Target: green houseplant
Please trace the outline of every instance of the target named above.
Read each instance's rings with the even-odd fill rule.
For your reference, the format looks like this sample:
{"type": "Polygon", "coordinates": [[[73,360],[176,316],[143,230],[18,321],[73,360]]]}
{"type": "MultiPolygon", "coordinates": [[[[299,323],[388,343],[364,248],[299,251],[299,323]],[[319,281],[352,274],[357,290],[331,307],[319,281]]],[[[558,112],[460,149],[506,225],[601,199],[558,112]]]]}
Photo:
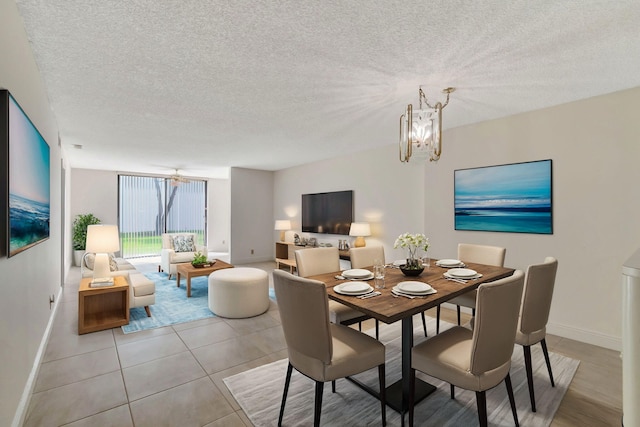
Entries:
{"type": "Polygon", "coordinates": [[[200,252],[196,252],[194,255],[194,258],[191,263],[196,268],[205,266],[209,263],[206,255],[205,255],[200,252]]]}
{"type": "Polygon", "coordinates": [[[89,225],[100,224],[101,220],[92,214],[78,214],[74,220],[72,228],[72,241],[74,252],[74,261],[76,266],[80,266],[83,255],[86,248],[86,239],[87,229],[89,225]]]}

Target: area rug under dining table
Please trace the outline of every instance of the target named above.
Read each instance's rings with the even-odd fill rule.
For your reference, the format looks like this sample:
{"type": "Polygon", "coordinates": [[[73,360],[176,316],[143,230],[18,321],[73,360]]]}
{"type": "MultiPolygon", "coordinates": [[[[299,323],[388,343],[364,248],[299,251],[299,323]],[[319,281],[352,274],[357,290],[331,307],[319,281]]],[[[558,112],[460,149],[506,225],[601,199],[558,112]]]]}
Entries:
{"type": "MultiPolygon", "coordinates": [[[[511,375],[520,425],[525,426],[549,426],[552,419],[579,365],[579,361],[553,353],[550,356],[556,387],[551,387],[540,345],[531,348],[537,408],[537,413],[531,412],[522,348],[516,345],[512,359],[511,375]]],[[[287,366],[287,358],[223,379],[226,385],[247,416],[255,426],[276,426],[278,418],[287,366]]],[[[381,423],[379,402],[373,397],[346,380],[337,380],[335,393],[331,393],[331,387],[324,387],[321,426],[377,426],[381,423]]],[[[428,376],[417,373],[426,381],[436,386],[437,390],[416,406],[415,419],[417,425],[446,426],[478,425],[475,393],[456,388],[456,400],[450,399],[449,384],[428,376]]],[[[313,381],[294,370],[284,413],[283,426],[305,426],[313,424],[314,391],[313,381]]],[[[386,346],[386,381],[388,385],[399,379],[401,375],[400,346],[400,322],[390,325],[380,324],[380,339],[386,346]]],[[[486,393],[489,426],[514,426],[505,385],[501,384],[486,393]]],[[[378,390],[377,370],[373,369],[356,376],[358,380],[378,390]]],[[[401,426],[400,414],[388,407],[387,414],[387,426],[401,426]]],[[[425,340],[421,324],[414,329],[415,344],[425,340]]],[[[427,322],[428,331],[435,331],[435,320],[431,319],[427,322]]],[[[441,321],[441,330],[449,329],[452,325],[441,321]]],[[[372,336],[374,331],[367,331],[372,336]]]]}

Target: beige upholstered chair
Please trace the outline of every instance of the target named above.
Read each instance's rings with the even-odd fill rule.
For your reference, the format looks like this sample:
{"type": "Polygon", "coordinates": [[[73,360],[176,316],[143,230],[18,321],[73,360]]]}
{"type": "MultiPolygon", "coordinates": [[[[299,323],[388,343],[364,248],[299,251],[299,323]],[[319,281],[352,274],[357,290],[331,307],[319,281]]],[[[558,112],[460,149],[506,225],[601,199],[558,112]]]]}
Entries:
{"type": "Polygon", "coordinates": [[[207,255],[208,251],[205,246],[197,244],[197,237],[195,233],[163,233],[162,238],[161,261],[160,268],[169,275],[170,279],[172,275],[177,273],[177,268],[176,264],[188,262],[192,261],[196,252],[200,252],[207,255]],[[190,240],[194,244],[181,247],[176,247],[176,237],[182,242],[190,240]]]}
{"type": "Polygon", "coordinates": [[[530,265],[527,270],[519,321],[515,342],[523,347],[532,412],[536,412],[530,347],[540,341],[546,363],[552,387],[555,387],[552,371],[545,339],[546,335],[546,325],[548,320],[558,263],[556,259],[548,256],[542,264],[530,265]]]}
{"type": "MultiPolygon", "coordinates": [[[[506,248],[492,246],[460,243],[458,246],[458,259],[464,262],[470,262],[503,267],[506,254],[506,248]]],[[[461,322],[461,306],[471,308],[474,313],[476,305],[476,297],[477,291],[473,290],[450,300],[448,302],[457,305],[457,321],[459,326],[461,322]]],[[[436,333],[439,333],[440,309],[438,305],[437,312],[436,333]]]]}
{"type": "Polygon", "coordinates": [[[363,268],[373,266],[375,260],[379,260],[383,263],[385,263],[384,246],[364,246],[366,247],[350,248],[349,253],[351,268],[363,268]]]}
{"type": "Polygon", "coordinates": [[[335,380],[357,374],[378,366],[382,425],[386,425],[385,372],[385,348],[383,344],[369,336],[346,326],[329,323],[328,298],[324,282],[299,277],[280,270],[274,270],[273,275],[275,291],[283,330],[288,349],[289,362],[278,423],[281,426],[291,376],[293,368],[315,381],[315,395],[314,426],[319,426],[320,420],[324,382],[332,381],[332,389],[335,393],[335,380]]]}
{"type": "MultiPolygon", "coordinates": [[[[322,247],[318,248],[295,250],[295,257],[299,277],[308,277],[316,275],[340,270],[339,252],[336,247],[322,247]]],[[[332,300],[329,303],[330,318],[331,322],[339,324],[348,325],[358,323],[369,318],[368,316],[363,313],[332,300]]]]}
{"type": "Polygon", "coordinates": [[[476,392],[478,414],[480,426],[487,426],[486,397],[484,393],[504,380],[507,390],[516,427],[518,420],[509,372],[514,346],[518,317],[524,282],[524,273],[517,269],[512,276],[478,286],[476,313],[473,330],[460,326],[456,326],[412,348],[411,390],[409,401],[409,425],[413,426],[415,393],[415,381],[416,369],[451,384],[451,396],[453,399],[455,386],[476,392]]]}
{"type": "MultiPolygon", "coordinates": [[[[385,261],[384,246],[364,246],[366,247],[350,248],[349,252],[351,268],[363,268],[372,266],[376,260],[380,260],[384,265],[385,261]]],[[[379,337],[379,322],[376,318],[375,323],[375,334],[377,340],[379,337]]]]}

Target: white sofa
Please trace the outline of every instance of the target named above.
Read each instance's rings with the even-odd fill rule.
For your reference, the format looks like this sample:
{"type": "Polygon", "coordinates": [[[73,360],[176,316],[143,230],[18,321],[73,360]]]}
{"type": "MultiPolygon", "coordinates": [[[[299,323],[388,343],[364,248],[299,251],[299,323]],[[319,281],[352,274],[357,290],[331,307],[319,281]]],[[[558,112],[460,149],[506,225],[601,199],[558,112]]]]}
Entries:
{"type": "MultiPolygon", "coordinates": [[[[155,304],[155,283],[136,270],[134,266],[123,258],[116,258],[110,253],[110,264],[111,270],[110,274],[112,277],[119,276],[124,276],[129,284],[129,302],[130,308],[139,307],[144,307],[148,317],[152,317],[149,306],[155,304]]],[[[93,273],[93,254],[88,253],[83,256],[81,264],[81,272],[83,278],[92,277],[93,273]]]]}
{"type": "Polygon", "coordinates": [[[176,264],[189,262],[193,260],[196,252],[200,252],[206,256],[209,252],[205,246],[197,244],[197,236],[193,233],[164,233],[162,236],[161,260],[160,269],[168,274],[170,279],[172,275],[177,273],[177,268],[176,264]],[[192,243],[191,250],[185,250],[188,246],[176,247],[176,238],[184,240],[190,240],[192,243]]]}

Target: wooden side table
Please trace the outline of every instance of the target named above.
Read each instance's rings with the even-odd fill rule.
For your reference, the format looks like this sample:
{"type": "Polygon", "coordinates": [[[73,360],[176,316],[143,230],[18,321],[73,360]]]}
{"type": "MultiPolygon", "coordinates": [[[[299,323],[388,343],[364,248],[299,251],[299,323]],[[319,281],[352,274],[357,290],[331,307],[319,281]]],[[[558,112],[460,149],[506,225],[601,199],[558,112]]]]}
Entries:
{"type": "Polygon", "coordinates": [[[78,333],[81,334],[103,330],[129,324],[129,285],[125,277],[119,276],[114,277],[114,286],[91,288],[90,286],[92,278],[83,278],[80,283],[79,294],[78,333]]]}

